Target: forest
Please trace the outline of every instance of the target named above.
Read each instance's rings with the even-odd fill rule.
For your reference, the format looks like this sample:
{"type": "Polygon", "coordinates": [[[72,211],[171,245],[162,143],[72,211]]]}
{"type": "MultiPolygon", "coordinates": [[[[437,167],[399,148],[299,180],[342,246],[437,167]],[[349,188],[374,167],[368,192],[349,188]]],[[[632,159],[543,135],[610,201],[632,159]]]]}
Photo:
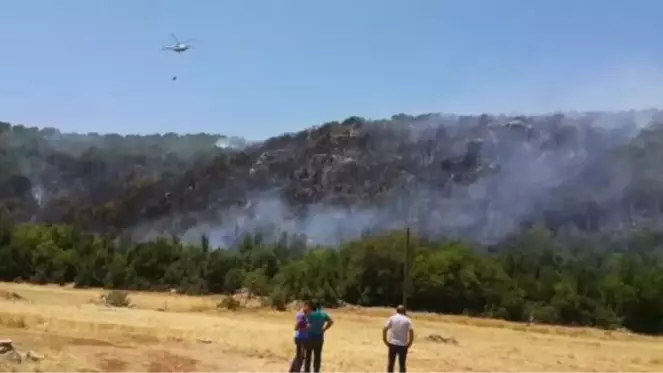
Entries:
{"type": "Polygon", "coordinates": [[[331,308],[345,303],[367,306],[390,306],[402,302],[404,289],[410,309],[530,322],[626,329],[647,334],[663,334],[663,231],[660,227],[663,173],[658,166],[663,138],[661,113],[657,111],[610,113],[556,114],[531,117],[426,115],[415,117],[399,115],[383,121],[354,117],[251,144],[236,138],[233,146],[218,146],[225,136],[208,134],[135,136],[61,134],[58,130],[0,124],[0,280],[153,291],[172,289],[191,294],[232,293],[245,288],[253,295],[266,297],[276,307],[297,299],[316,298],[331,308]],[[268,211],[269,204],[251,203],[257,194],[268,190],[283,211],[268,211]],[[218,230],[233,232],[230,240],[219,238],[218,230]]]}

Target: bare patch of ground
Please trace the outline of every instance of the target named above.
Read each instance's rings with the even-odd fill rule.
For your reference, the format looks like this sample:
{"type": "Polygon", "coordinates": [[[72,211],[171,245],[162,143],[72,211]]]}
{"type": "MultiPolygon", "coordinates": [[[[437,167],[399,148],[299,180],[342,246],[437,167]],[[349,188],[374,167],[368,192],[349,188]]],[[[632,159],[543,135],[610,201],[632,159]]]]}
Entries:
{"type": "Polygon", "coordinates": [[[198,360],[185,356],[179,355],[166,351],[160,351],[156,352],[152,352],[148,357],[150,362],[147,367],[147,372],[191,372],[196,371],[198,360]]]}

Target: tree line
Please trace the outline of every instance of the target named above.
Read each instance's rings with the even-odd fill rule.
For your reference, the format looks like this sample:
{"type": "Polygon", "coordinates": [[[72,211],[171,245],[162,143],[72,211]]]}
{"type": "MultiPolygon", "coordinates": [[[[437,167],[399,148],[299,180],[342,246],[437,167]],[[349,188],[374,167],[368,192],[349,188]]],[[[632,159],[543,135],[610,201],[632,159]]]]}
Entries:
{"type": "Polygon", "coordinates": [[[663,257],[659,248],[663,242],[663,231],[643,229],[617,235],[591,236],[580,233],[553,233],[541,228],[531,228],[511,235],[498,244],[489,247],[452,240],[433,242],[414,235],[409,239],[411,249],[407,262],[405,255],[406,234],[402,230],[369,236],[334,247],[309,247],[304,238],[284,235],[278,242],[264,242],[259,234],[245,236],[235,248],[215,249],[204,235],[197,244],[180,242],[176,237],[160,238],[150,242],[130,243],[83,232],[67,225],[19,224],[4,222],[0,225],[0,280],[63,284],[72,283],[79,287],[155,291],[175,288],[180,292],[192,294],[233,293],[243,289],[281,304],[294,300],[315,298],[330,308],[345,303],[367,306],[391,306],[401,302],[405,266],[408,262],[408,304],[411,309],[519,321],[611,328],[627,328],[636,332],[655,334],[663,333],[663,257]]]}

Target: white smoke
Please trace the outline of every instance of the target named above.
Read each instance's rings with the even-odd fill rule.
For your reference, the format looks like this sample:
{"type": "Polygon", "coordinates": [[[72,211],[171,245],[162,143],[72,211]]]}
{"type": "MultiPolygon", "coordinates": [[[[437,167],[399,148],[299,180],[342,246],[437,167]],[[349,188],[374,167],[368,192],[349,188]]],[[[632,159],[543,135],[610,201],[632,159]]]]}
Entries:
{"type": "MultiPolygon", "coordinates": [[[[185,231],[182,237],[185,241],[200,242],[201,235],[206,234],[214,246],[229,247],[245,234],[260,232],[265,240],[277,240],[283,233],[305,236],[312,244],[331,245],[357,238],[365,233],[409,227],[428,236],[449,236],[488,242],[499,240],[515,230],[525,221],[535,219],[548,210],[563,210],[565,198],[593,201],[609,206],[620,201],[631,182],[632,170],[628,164],[611,161],[615,149],[627,144],[654,119],[661,119],[658,111],[633,111],[614,113],[589,113],[563,116],[551,129],[546,123],[552,116],[537,118],[532,126],[522,121],[508,121],[503,117],[493,117],[487,126],[463,123],[457,118],[439,116],[426,119],[424,128],[414,125],[367,128],[378,147],[382,136],[389,132],[400,131],[397,137],[416,148],[432,146],[430,155],[422,155],[420,161],[425,167],[423,174],[428,181],[409,179],[405,185],[391,190],[387,199],[375,205],[349,208],[342,208],[322,203],[311,205],[302,211],[295,212],[279,197],[278,190],[270,190],[248,195],[246,205],[216,211],[210,219],[208,213],[200,224],[185,231]],[[481,145],[478,154],[481,164],[475,167],[486,172],[471,182],[447,182],[457,174],[442,172],[435,154],[466,155],[472,141],[481,145]],[[430,143],[440,131],[446,133],[446,138],[430,143]],[[559,144],[556,137],[567,133],[570,138],[559,144]],[[521,132],[532,131],[537,134],[529,138],[521,132]],[[605,178],[598,185],[597,178],[605,178]]],[[[621,211],[615,210],[602,217],[602,225],[620,219],[621,211]]],[[[385,157],[400,156],[384,144],[385,157]]]]}

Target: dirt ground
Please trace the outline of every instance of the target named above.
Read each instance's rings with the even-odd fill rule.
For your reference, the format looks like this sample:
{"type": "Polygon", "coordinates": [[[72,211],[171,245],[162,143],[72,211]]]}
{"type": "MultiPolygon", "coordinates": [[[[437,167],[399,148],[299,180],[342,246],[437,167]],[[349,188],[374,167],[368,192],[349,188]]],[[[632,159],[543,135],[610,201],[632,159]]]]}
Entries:
{"type": "MultiPolygon", "coordinates": [[[[174,294],[148,293],[130,293],[134,308],[110,308],[98,303],[102,290],[77,290],[66,287],[0,283],[0,339],[11,339],[19,353],[36,352],[37,360],[24,359],[20,364],[0,354],[0,371],[97,371],[101,372],[134,371],[157,372],[224,371],[287,371],[293,353],[292,336],[293,314],[251,307],[234,312],[215,308],[221,297],[193,297],[174,294]]],[[[610,332],[591,329],[523,325],[494,320],[420,314],[411,314],[417,337],[409,355],[409,371],[663,371],[663,339],[622,332],[610,332]],[[430,341],[426,337],[432,334],[455,338],[459,344],[430,341]]],[[[330,310],[336,324],[328,333],[324,346],[323,371],[385,371],[386,350],[381,341],[381,327],[391,310],[356,308],[330,310]]]]}

